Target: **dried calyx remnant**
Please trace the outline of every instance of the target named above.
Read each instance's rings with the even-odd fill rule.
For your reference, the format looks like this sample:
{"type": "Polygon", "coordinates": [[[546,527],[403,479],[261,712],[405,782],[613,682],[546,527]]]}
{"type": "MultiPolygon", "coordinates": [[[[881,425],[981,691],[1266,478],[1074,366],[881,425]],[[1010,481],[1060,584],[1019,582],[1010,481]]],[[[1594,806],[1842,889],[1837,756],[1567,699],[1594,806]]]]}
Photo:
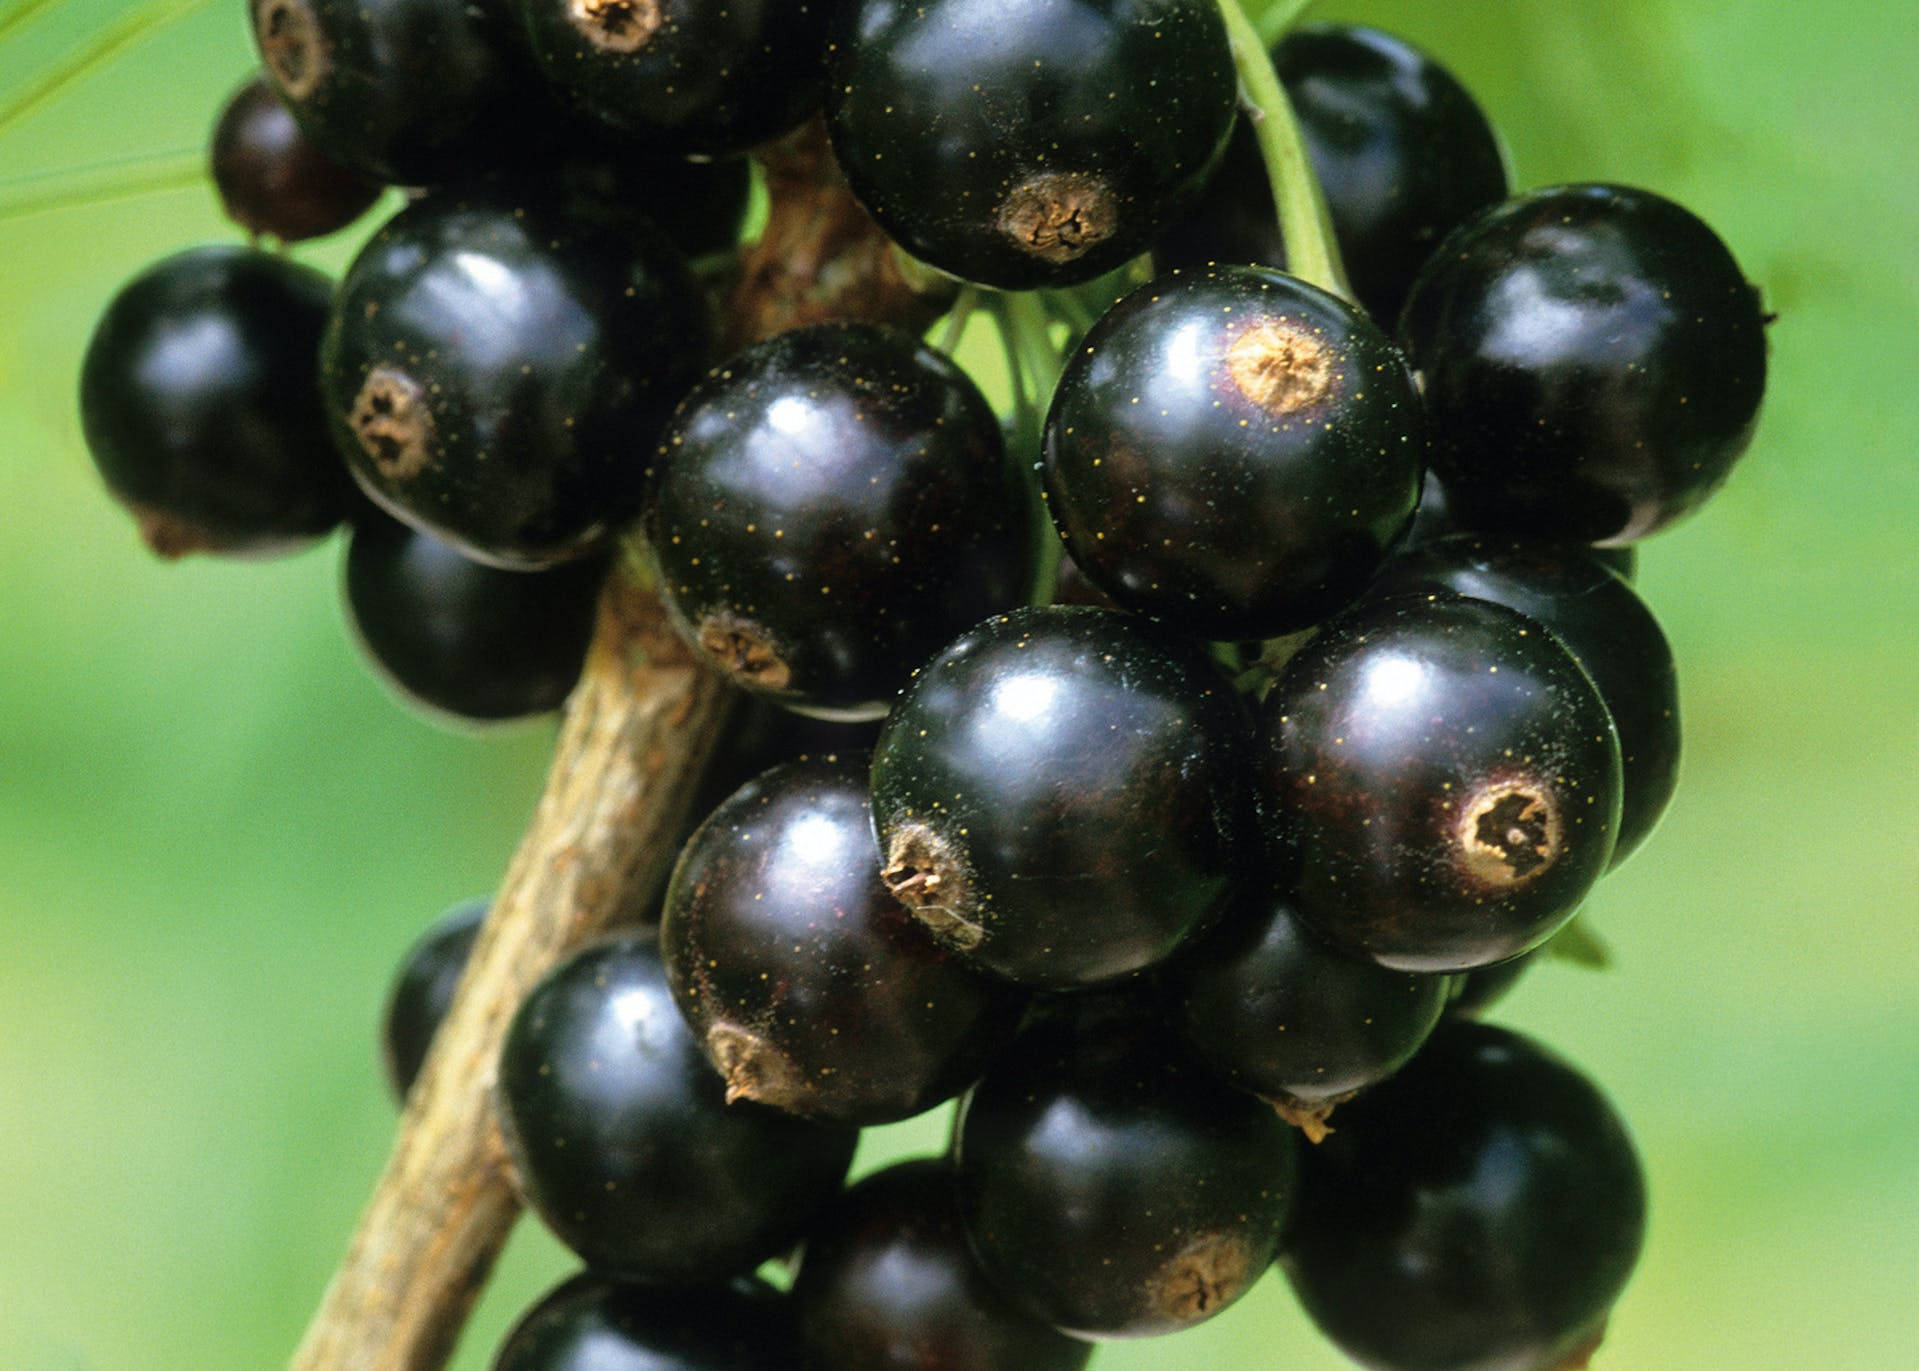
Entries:
{"type": "Polygon", "coordinates": [[[729,613],[720,613],[703,618],[698,629],[698,644],[723,671],[759,689],[776,691],[786,689],[791,682],[791,668],[765,631],[759,625],[729,613]]]}
{"type": "Polygon", "coordinates": [[[804,1080],[791,1059],[755,1032],[730,1022],[717,1022],[706,1032],[707,1056],[717,1065],[727,1082],[726,1099],[729,1104],[744,1099],[794,1112],[808,1099],[804,1080]]]}
{"type": "Polygon", "coordinates": [[[420,472],[429,463],[432,420],[422,388],[410,375],[388,366],[379,366],[370,371],[358,393],[349,418],[351,429],[383,478],[395,481],[404,480],[420,472]]]}
{"type": "Polygon", "coordinates": [[[1109,187],[1101,178],[1083,173],[1046,172],[1031,177],[1013,188],[999,208],[997,228],[1023,251],[1052,265],[1072,262],[1113,235],[1117,219],[1117,204],[1109,187]]]}
{"type": "Polygon", "coordinates": [[[969,888],[963,864],[949,843],[921,823],[906,823],[890,838],[882,879],[895,896],[942,943],[963,951],[976,948],[984,941],[985,930],[969,916],[969,888]]]}
{"type": "Polygon", "coordinates": [[[1544,788],[1516,782],[1487,786],[1467,804],[1458,827],[1461,853],[1472,876],[1487,887],[1510,888],[1525,884],[1553,865],[1563,849],[1562,824],[1559,808],[1544,788]]]}
{"type": "Polygon", "coordinates": [[[1208,1234],[1192,1240],[1161,1269],[1157,1286],[1161,1312],[1180,1321],[1195,1322],[1208,1317],[1238,1297],[1257,1273],[1253,1257],[1244,1241],[1225,1234],[1208,1234]]]}
{"type": "Polygon", "coordinates": [[[1240,333],[1228,347],[1225,360],[1227,371],[1240,395],[1272,417],[1282,417],[1331,398],[1337,383],[1336,352],[1321,335],[1286,318],[1260,320],[1240,333]]]}
{"type": "Polygon", "coordinates": [[[663,15],[659,0],[567,0],[567,14],[573,25],[595,46],[604,50],[623,53],[635,52],[647,44],[662,25],[663,15]]]}
{"type": "Polygon", "coordinates": [[[325,78],[327,70],[326,50],[316,17],[308,0],[259,0],[254,9],[254,22],[264,60],[288,99],[303,100],[313,95],[325,78]]]}

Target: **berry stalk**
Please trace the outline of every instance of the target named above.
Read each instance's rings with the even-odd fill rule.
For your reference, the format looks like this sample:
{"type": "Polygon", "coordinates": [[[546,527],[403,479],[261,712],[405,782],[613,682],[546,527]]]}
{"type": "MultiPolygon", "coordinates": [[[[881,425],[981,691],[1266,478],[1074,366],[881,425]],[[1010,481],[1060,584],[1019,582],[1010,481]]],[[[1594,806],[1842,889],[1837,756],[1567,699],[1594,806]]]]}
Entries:
{"type": "MultiPolygon", "coordinates": [[[[395,1147],[345,1256],[291,1364],[292,1371],[434,1371],[444,1363],[520,1208],[508,1172],[493,1099],[496,1065],[505,1028],[529,988],[570,950],[645,909],[668,875],[684,820],[728,709],[729,688],[673,634],[658,597],[636,572],[637,556],[615,571],[602,598],[598,627],[563,727],[545,790],[473,950],[466,975],[409,1098],[395,1147]]],[[[922,329],[940,309],[899,277],[890,244],[845,191],[817,125],[763,152],[772,202],[764,236],[748,254],[724,310],[739,343],[823,318],[862,318],[922,329]]]]}
{"type": "MultiPolygon", "coordinates": [[[[1350,301],[1354,298],[1344,272],[1325,201],[1307,154],[1296,116],[1277,75],[1268,48],[1238,0],[1219,0],[1219,10],[1225,23],[1240,84],[1243,110],[1253,127],[1274,197],[1290,273],[1350,301]]],[[[1296,14],[1304,5],[1287,6],[1296,14]]]]}

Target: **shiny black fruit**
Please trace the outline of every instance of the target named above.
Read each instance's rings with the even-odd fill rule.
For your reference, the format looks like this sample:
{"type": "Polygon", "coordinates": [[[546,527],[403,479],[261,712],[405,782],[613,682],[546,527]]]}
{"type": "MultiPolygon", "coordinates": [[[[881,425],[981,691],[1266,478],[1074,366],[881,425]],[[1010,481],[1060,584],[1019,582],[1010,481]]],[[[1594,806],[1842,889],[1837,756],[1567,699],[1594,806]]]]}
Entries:
{"type": "Polygon", "coordinates": [[[1177,1331],[1216,1315],[1250,1289],[1274,1258],[1292,1199],[1296,1166],[1294,1133],[1266,1103],[1227,1086],[1177,1048],[1155,1017],[1136,1018],[1099,1004],[1068,1007],[1030,1028],[963,1100],[953,1139],[961,1215],[976,1255],[1006,1296],[1063,1331],[1090,1338],[1136,1337],[1177,1331]]]}
{"type": "Polygon", "coordinates": [[[1628,583],[1598,563],[1594,551],[1571,545],[1520,544],[1504,538],[1461,536],[1439,541],[1391,562],[1367,593],[1379,596],[1438,588],[1508,606],[1550,628],[1591,677],[1618,730],[1622,762],[1622,811],[1612,865],[1616,866],[1643,842],[1665,810],[1676,787],[1681,749],[1678,684],[1671,649],[1656,619],[1628,583]]]}
{"type": "Polygon", "coordinates": [[[1004,452],[998,420],[974,383],[944,355],[898,330],[862,324],[823,324],[788,332],[749,348],[707,376],[669,422],[653,465],[645,528],[667,602],[682,633],[740,685],[799,709],[844,719],[883,715],[909,674],[960,631],[1028,599],[1036,561],[1027,484],[1004,452]]]}
{"type": "Polygon", "coordinates": [[[603,1273],[647,1282],[692,1283],[738,1275],[792,1244],[839,1190],[855,1144],[857,1129],[805,1121],[750,1102],[726,1104],[724,1084],[707,1063],[672,1001],[654,938],[630,933],[587,947],[556,967],[530,993],[509,1026],[500,1060],[498,1090],[501,1125],[523,1197],[565,1244],[603,1273]]]}
{"type": "Polygon", "coordinates": [[[1630,1137],[1611,1105],[1579,1072],[1518,1034],[1464,1020],[1444,1023],[1409,1067],[1342,1111],[1339,1130],[1304,1157],[1299,1205],[1288,1234],[1284,1266],[1309,1316],[1349,1357],[1380,1371],[1551,1371],[1584,1366],[1639,1255],[1645,1216],[1645,1185],[1630,1137]]]}
{"type": "Polygon", "coordinates": [[[264,76],[255,76],[230,98],[215,127],[210,150],[210,167],[227,216],[251,233],[294,242],[332,233],[357,219],[380,196],[382,185],[352,171],[326,155],[310,142],[264,76]]]}
{"type": "Polygon", "coordinates": [[[754,1100],[802,1115],[868,1125],[909,1117],[961,1092],[1016,1029],[1026,997],[973,971],[937,943],[883,885],[868,800],[867,759],[863,753],[838,760],[784,764],[749,782],[720,805],[686,844],[668,887],[660,942],[673,995],[707,1057],[727,1081],[728,1097],[754,1100]]]}
{"type": "Polygon", "coordinates": [[[917,673],[888,720],[873,757],[873,807],[889,887],[944,942],[978,966],[1032,987],[1068,987],[1126,975],[1160,960],[1217,910],[1234,885],[1244,837],[1246,726],[1238,700],[1201,649],[1133,616],[1088,607],[1054,606],[997,617],[962,636],[917,673]]]}
{"type": "Polygon", "coordinates": [[[1621,544],[1646,536],[1691,513],[1720,486],[1752,438],[1765,383],[1767,354],[1761,301],[1720,238],[1688,210],[1647,191],[1608,185],[1570,185],[1534,191],[1494,207],[1452,234],[1413,286],[1401,322],[1401,336],[1424,379],[1434,445],[1432,461],[1467,526],[1538,539],[1621,544]]]}
{"type": "Polygon", "coordinates": [[[1418,394],[1397,346],[1359,310],[1323,290],[1275,270],[1230,265],[1161,277],[1115,305],[1082,340],[1060,378],[1045,426],[1044,469],[1049,511],[1079,569],[1118,603],[1211,639],[1266,638],[1309,627],[1358,596],[1409,519],[1418,499],[1423,458],[1418,394]]]}
{"type": "Polygon", "coordinates": [[[397,1099],[404,1101],[426,1058],[434,1036],[447,1013],[491,902],[484,896],[455,906],[440,916],[408,950],[388,997],[382,1020],[382,1054],[388,1081],[397,1099]]]}
{"type": "Polygon", "coordinates": [[[1011,290],[1086,281],[1142,252],[1200,188],[1232,127],[1236,82],[1224,26],[1212,0],[1033,0],[1013,6],[997,0],[855,0],[834,32],[827,93],[828,123],[837,155],[853,190],[887,232],[914,254],[951,275],[1011,290]]]}
{"type": "Polygon", "coordinates": [[[545,118],[545,101],[527,102],[523,64],[505,5],[467,0],[248,0],[254,36],[266,73],[308,137],[331,158],[369,178],[397,185],[431,185],[490,163],[525,120],[545,118]]]}
{"type": "Polygon", "coordinates": [[[763,1282],[741,1278],[728,1284],[659,1290],[583,1273],[552,1291],[518,1321],[491,1364],[491,1371],[798,1371],[788,1300],[763,1282]]]}
{"type": "Polygon", "coordinates": [[[350,624],[373,666],[403,697],[429,710],[476,722],[513,719],[558,709],[577,682],[592,633],[605,562],[596,558],[535,572],[508,571],[478,563],[430,535],[368,510],[356,521],[346,557],[345,596],[350,624]]]}
{"type": "Polygon", "coordinates": [[[321,374],[336,441],[366,492],[391,513],[487,563],[510,569],[535,569],[588,555],[638,512],[643,492],[644,453],[702,361],[704,312],[680,254],[656,233],[632,226],[617,234],[509,204],[434,196],[403,211],[369,241],[341,284],[325,337],[321,374]]]}
{"type": "Polygon", "coordinates": [[[1213,930],[1189,943],[1160,975],[1169,1018],[1191,1048],[1235,1085],[1260,1095],[1317,1141],[1335,1107],[1404,1066],[1427,1038],[1448,1002],[1453,978],[1390,970],[1336,951],[1308,929],[1282,899],[1270,896],[1240,901],[1213,930]]]}
{"type": "MultiPolygon", "coordinates": [[[[1495,133],[1469,92],[1431,56],[1399,37],[1359,25],[1317,24],[1294,29],[1272,50],[1276,69],[1297,117],[1312,169],[1320,183],[1348,277],[1360,302],[1383,327],[1392,328],[1415,275],[1446,234],[1478,210],[1502,200],[1508,192],[1506,167],[1495,133]]],[[[1273,196],[1252,128],[1242,118],[1222,163],[1193,211],[1154,248],[1162,268],[1243,261],[1285,267],[1273,196]]]]}
{"type": "Polygon", "coordinates": [[[824,77],[824,33],[833,4],[826,0],[515,0],[543,74],[570,105],[667,152],[713,157],[739,154],[794,127],[819,108],[824,77]]]}
{"type": "Polygon", "coordinates": [[[132,513],[149,548],[167,559],[198,552],[263,555],[296,550],[336,525],[355,501],[352,485],[326,434],[325,415],[315,377],[331,287],[325,276],[279,257],[236,246],[190,249],[151,266],[120,290],[96,325],[80,369],[80,417],[88,449],[111,494],[132,513]]]}
{"type": "Polygon", "coordinates": [[[1437,592],[1369,601],[1329,623],[1294,656],[1262,706],[1267,739],[1262,804],[1286,882],[1299,914],[1340,947],[1398,970],[1457,971],[1502,961],[1541,943],[1566,922],[1610,862],[1619,822],[1621,782],[1618,736],[1596,687],[1571,654],[1541,625],[1502,605],[1437,592]]]}
{"type": "Polygon", "coordinates": [[[959,1217],[951,1168],[945,1159],[922,1159],[896,1164],[861,1181],[841,1197],[810,1234],[792,1292],[808,1371],[919,1371],[1078,1371],[1087,1365],[1094,1348],[1061,1333],[1014,1304],[988,1281],[970,1250],[959,1217]]]}

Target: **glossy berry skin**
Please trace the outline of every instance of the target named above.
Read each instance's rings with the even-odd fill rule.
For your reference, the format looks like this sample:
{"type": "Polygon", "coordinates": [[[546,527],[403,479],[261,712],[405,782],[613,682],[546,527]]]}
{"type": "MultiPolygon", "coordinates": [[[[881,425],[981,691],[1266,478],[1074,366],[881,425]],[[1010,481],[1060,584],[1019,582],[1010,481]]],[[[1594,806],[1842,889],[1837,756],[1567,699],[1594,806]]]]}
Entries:
{"type": "MultiPolygon", "coordinates": [[[[1319,180],[1347,274],[1360,303],[1384,328],[1393,327],[1415,275],[1448,232],[1479,210],[1507,197],[1508,177],[1498,138],[1468,90],[1428,53],[1391,34],[1358,25],[1316,24],[1293,29],[1273,50],[1274,65],[1297,118],[1313,171],[1319,180]]],[[[1224,161],[1192,214],[1154,249],[1161,266],[1197,266],[1212,261],[1286,265],[1271,190],[1251,127],[1241,119],[1224,161]]]]}
{"type": "Polygon", "coordinates": [[[542,72],[567,104],[668,152],[713,157],[740,154],[797,126],[820,105],[829,0],[614,0],[514,0],[542,72]]]}
{"type": "Polygon", "coordinates": [[[1227,1080],[1279,1106],[1282,1115],[1317,1138],[1334,1107],[1403,1066],[1426,1040],[1446,1006],[1454,978],[1390,970],[1333,950],[1301,922],[1283,899],[1269,895],[1241,902],[1213,930],[1189,943],[1160,975],[1168,1016],[1188,1045],[1227,1080]]]}
{"type": "Polygon", "coordinates": [[[884,713],[909,674],[955,635],[989,615],[1026,602],[1036,562],[1028,489],[1003,448],[998,422],[980,391],[950,359],[901,331],[864,324],[823,324],[791,331],[749,348],[709,375],[685,400],[662,436],[644,525],[667,603],[684,635],[737,683],[792,707],[834,718],[872,718],[884,713]]]}
{"type": "Polygon", "coordinates": [[[483,896],[454,906],[433,922],[408,951],[388,996],[382,1022],[382,1056],[388,1081],[397,1100],[404,1102],[446,1015],[491,902],[483,896]]]}
{"type": "Polygon", "coordinates": [[[791,1316],[787,1299],[759,1280],[739,1279],[727,1284],[665,1290],[612,1281],[597,1275],[581,1273],[552,1291],[518,1321],[491,1363],[491,1371],[800,1371],[792,1350],[791,1316]]]}
{"type": "Polygon", "coordinates": [[[869,1176],[847,1191],[810,1234],[792,1292],[808,1371],[1082,1371],[1093,1353],[1092,1345],[1064,1335],[1013,1304],[990,1283],[970,1251],[958,1213],[954,1179],[947,1159],[925,1158],[896,1164],[869,1176]]]}
{"type": "Polygon", "coordinates": [[[847,5],[833,38],[826,98],[829,130],[848,183],[885,230],[917,257],[952,275],[1007,290],[1088,281],[1142,252],[1199,190],[1232,129],[1236,83],[1223,23],[1210,0],[1034,0],[1014,6],[991,0],[858,0],[847,5]]]}
{"type": "Polygon", "coordinates": [[[1292,659],[1264,703],[1263,813],[1298,913],[1340,948],[1399,971],[1452,972],[1502,961],[1541,943],[1568,920],[1610,861],[1618,826],[1621,780],[1618,738],[1599,692],[1568,651],[1537,623],[1503,606],[1438,592],[1369,601],[1329,623],[1292,659]]]}
{"type": "Polygon", "coordinates": [[[111,494],[133,514],[150,549],[168,559],[199,551],[254,556],[296,551],[337,524],[354,501],[351,482],[326,435],[325,415],[314,379],[331,288],[325,276],[276,256],[232,245],[192,249],[153,264],[120,290],[95,326],[81,366],[79,408],[86,445],[111,494]]]}
{"type": "Polygon", "coordinates": [[[254,36],[265,71],[306,135],[331,158],[370,179],[397,185],[433,185],[488,164],[532,113],[546,117],[545,101],[530,109],[525,97],[525,79],[505,5],[454,0],[249,0],[254,36]]]}
{"type": "Polygon", "coordinates": [[[1199,649],[1133,616],[1088,607],[1055,606],[997,617],[964,634],[917,673],[885,725],[872,761],[873,809],[889,886],[945,944],[994,974],[1040,989],[1086,985],[1130,974],[1162,959],[1218,909],[1233,887],[1244,837],[1246,724],[1238,700],[1199,649]]]}
{"type": "Polygon", "coordinates": [[[709,1060],[727,1080],[729,1097],[751,1099],[801,1115],[864,1125],[904,1119],[960,1093],[1016,1030],[1026,997],[969,969],[935,941],[882,884],[868,798],[867,757],[862,753],[834,761],[784,763],[743,786],[717,808],[684,847],[668,888],[660,944],[674,998],[709,1060]]]}
{"type": "Polygon", "coordinates": [[[1691,513],[1719,487],[1752,438],[1765,383],[1767,353],[1760,299],[1718,236],[1689,211],[1650,192],[1612,185],[1568,185],[1529,192],[1490,210],[1455,231],[1416,281],[1400,323],[1402,340],[1423,376],[1434,441],[1432,461],[1466,525],[1528,538],[1614,544],[1640,539],[1691,513]]]}
{"type": "Polygon", "coordinates": [[[595,559],[535,572],[507,571],[477,563],[432,536],[368,510],[355,524],[347,553],[344,591],[350,625],[372,665],[401,696],[428,710],[472,723],[517,719],[558,709],[577,682],[592,633],[605,562],[595,559]]]}
{"type": "Polygon", "coordinates": [[[1138,1337],[1173,1332],[1214,1316],[1247,1291],[1273,1261],[1293,1196],[1296,1165],[1294,1132],[1263,1102],[1225,1085],[1177,1048],[1155,1017],[1131,1017],[1104,1004],[1068,1007],[1030,1028],[963,1100],[952,1144],[961,1215],[974,1252],[1003,1293],[1056,1328],[1086,1338],[1138,1337]]]}
{"type": "Polygon", "coordinates": [[[1308,1315],[1349,1357],[1382,1371],[1553,1371],[1583,1365],[1635,1264],[1643,1237],[1646,1190],[1633,1144],[1617,1112],[1582,1074],[1521,1035],[1464,1020],[1447,1020],[1407,1068],[1342,1111],[1340,1129],[1304,1157],[1299,1205],[1288,1235],[1283,1264],[1308,1315]]]}
{"type": "Polygon", "coordinates": [[[681,255],[654,232],[614,233],[505,203],[434,196],[403,211],[369,241],[343,279],[329,322],[322,353],[322,380],[335,440],[365,491],[387,511],[492,566],[531,571],[591,554],[638,511],[643,491],[643,454],[702,359],[704,312],[681,255]]]}
{"type": "Polygon", "coordinates": [[[1452,979],[1452,992],[1445,1009],[1449,1015],[1477,1017],[1504,998],[1525,972],[1541,960],[1546,953],[1543,947],[1511,960],[1465,973],[1452,979]]]}
{"type": "Polygon", "coordinates": [[[1585,548],[1517,543],[1507,538],[1465,536],[1442,540],[1390,563],[1368,594],[1385,595],[1438,588],[1505,605],[1547,626],[1591,677],[1618,730],[1622,761],[1622,810],[1612,865],[1616,867],[1646,838],[1664,812],[1677,784],[1681,747],[1679,692],[1671,648],[1656,618],[1628,583],[1605,568],[1585,548]]]}
{"type": "Polygon", "coordinates": [[[805,1121],[749,1102],[726,1104],[724,1084],[708,1065],[672,1001],[653,936],[630,933],[589,946],[562,963],[537,984],[511,1021],[501,1055],[498,1092],[502,1128],[525,1201],[561,1239],[597,1271],[643,1282],[682,1284],[719,1279],[745,1271],[792,1244],[839,1190],[858,1134],[854,1128],[805,1121]]]}
{"type": "MultiPolygon", "coordinates": [[[[1445,538],[1476,532],[1462,522],[1437,475],[1429,469],[1425,474],[1418,506],[1411,524],[1402,536],[1396,550],[1400,554],[1410,553],[1445,538]]],[[[1601,547],[1573,543],[1630,584],[1635,580],[1638,564],[1638,548],[1634,545],[1601,547]]]]}
{"type": "Polygon", "coordinates": [[[1164,276],[1117,303],[1090,331],[1063,370],[1044,429],[1044,471],[1049,511],[1079,568],[1118,603],[1209,639],[1266,638],[1309,627],[1358,596],[1413,513],[1419,494],[1423,455],[1418,395],[1399,350],[1376,325],[1343,300],[1284,273],[1245,265],[1164,276]]]}
{"type": "Polygon", "coordinates": [[[291,243],[329,234],[353,222],[375,202],[382,190],[380,183],[354,173],[320,151],[307,138],[264,76],[255,76],[231,97],[215,126],[210,151],[211,171],[227,216],[249,232],[291,243]]]}

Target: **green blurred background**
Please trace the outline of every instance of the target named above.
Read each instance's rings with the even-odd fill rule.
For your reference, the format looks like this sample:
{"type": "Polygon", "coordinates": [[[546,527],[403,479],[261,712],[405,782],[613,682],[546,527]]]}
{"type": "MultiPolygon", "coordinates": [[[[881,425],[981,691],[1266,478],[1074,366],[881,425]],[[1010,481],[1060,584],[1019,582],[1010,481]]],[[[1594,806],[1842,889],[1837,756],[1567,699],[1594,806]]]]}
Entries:
{"type": "MultiPolygon", "coordinates": [[[[0,37],[0,1148],[0,1368],[268,1368],[293,1347],[382,1161],[394,1121],[375,1062],[374,1026],[394,963],[430,916],[496,881],[539,785],[551,728],[452,735],[390,703],[343,639],[334,545],[279,564],[158,566],[102,493],[80,447],[73,405],[77,361],[92,320],[116,286],[150,259],[195,242],[234,237],[189,165],[221,100],[253,61],[240,0],[195,7],[16,119],[3,112],[72,50],[128,11],[104,0],[27,0],[36,13],[0,37]],[[27,214],[34,201],[146,178],[176,187],[27,214]]],[[[1653,1187],[1650,1241],[1598,1367],[1910,1369],[1919,1314],[1919,641],[1919,384],[1919,119],[1912,103],[1919,23],[1912,8],[1850,1],[1767,7],[1740,0],[1382,0],[1319,10],[1388,26],[1427,45],[1473,86],[1511,144],[1522,185],[1601,178],[1647,184],[1688,203],[1722,231],[1778,312],[1771,395],[1756,448],[1708,514],[1644,548],[1642,585],[1681,662],[1688,754],[1676,807],[1647,849],[1599,890],[1590,908],[1619,965],[1605,975],[1552,965],[1523,982],[1503,1013],[1591,1069],[1633,1122],[1653,1187]]],[[[1105,1349],[1097,1368],[1339,1368],[1274,1276],[1228,1316],[1172,1340],[1105,1349]]],[[[523,1224],[457,1363],[482,1368],[505,1324],[567,1265],[550,1239],[523,1224]]],[[[874,1135],[861,1162],[938,1144],[932,1121],[874,1135]]],[[[336,270],[352,247],[340,242],[301,255],[336,270]]]]}

